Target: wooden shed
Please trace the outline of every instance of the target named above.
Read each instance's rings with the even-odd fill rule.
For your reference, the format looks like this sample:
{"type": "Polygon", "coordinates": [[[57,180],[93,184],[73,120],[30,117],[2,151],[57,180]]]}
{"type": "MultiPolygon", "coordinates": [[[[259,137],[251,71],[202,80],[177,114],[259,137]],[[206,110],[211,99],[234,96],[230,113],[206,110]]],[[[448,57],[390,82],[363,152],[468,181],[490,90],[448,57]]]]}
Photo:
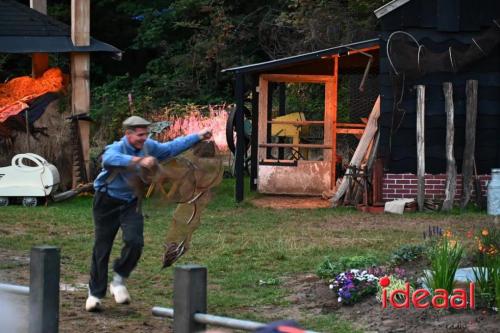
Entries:
{"type": "MultiPolygon", "coordinates": [[[[39,78],[49,67],[49,53],[67,54],[71,62],[70,80],[71,84],[71,114],[58,116],[58,105],[53,103],[48,106],[57,119],[56,124],[51,120],[41,120],[44,126],[52,126],[54,131],[63,134],[68,138],[52,143],[56,147],[50,151],[56,156],[43,156],[55,164],[64,175],[63,169],[68,169],[68,159],[59,158],[67,147],[73,146],[73,151],[69,151],[69,160],[73,167],[71,171],[72,186],[81,181],[88,181],[89,158],[88,154],[89,140],[89,118],[82,116],[89,112],[90,100],[90,86],[89,82],[90,70],[90,52],[106,52],[117,58],[121,58],[121,51],[113,46],[102,42],[90,37],[90,0],[72,1],[71,12],[72,24],[69,26],[46,15],[47,11],[47,5],[46,0],[30,0],[31,9],[14,0],[0,0],[0,53],[23,54],[32,54],[32,78],[39,78]],[[65,126],[63,123],[66,116],[74,120],[71,128],[69,122],[65,126]]],[[[34,153],[43,153],[51,138],[47,138],[48,142],[33,141],[30,133],[17,135],[16,144],[27,142],[23,147],[15,146],[11,149],[2,146],[2,163],[9,162],[13,154],[27,152],[16,150],[29,148],[34,153]],[[27,138],[19,138],[25,134],[27,138]]],[[[27,124],[30,116],[27,111],[25,116],[27,124]]]]}
{"type": "MultiPolygon", "coordinates": [[[[334,188],[337,177],[337,143],[339,135],[361,135],[365,126],[363,120],[369,114],[378,94],[376,75],[378,71],[378,38],[299,55],[245,66],[230,68],[224,71],[236,73],[236,92],[237,110],[235,123],[237,131],[236,168],[236,200],[243,200],[243,166],[246,153],[243,139],[244,97],[249,91],[252,97],[251,108],[252,134],[251,139],[251,167],[250,188],[262,193],[304,195],[320,195],[324,191],[334,188]],[[285,103],[288,90],[294,84],[312,84],[322,86],[321,93],[323,97],[322,109],[312,119],[307,116],[307,110],[296,110],[289,112],[285,103]],[[352,91],[364,90],[370,83],[371,89],[361,96],[351,96],[351,102],[365,102],[355,116],[350,117],[349,113],[352,108],[346,105],[346,115],[340,120],[339,113],[341,103],[347,103],[349,93],[341,95],[338,90],[341,78],[356,75],[356,86],[351,85],[352,91]],[[299,135],[306,131],[318,133],[309,143],[299,135]],[[289,157],[285,157],[285,150],[289,151],[289,157]],[[288,142],[282,142],[289,138],[288,142]]],[[[345,80],[348,89],[350,80],[345,80]]]]}

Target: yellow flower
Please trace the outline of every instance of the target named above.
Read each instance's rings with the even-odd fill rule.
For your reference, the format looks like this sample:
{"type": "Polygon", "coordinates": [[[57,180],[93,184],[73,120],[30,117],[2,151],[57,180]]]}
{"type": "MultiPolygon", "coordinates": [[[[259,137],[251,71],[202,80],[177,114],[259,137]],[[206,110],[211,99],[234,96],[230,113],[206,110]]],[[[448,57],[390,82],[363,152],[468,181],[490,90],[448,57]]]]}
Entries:
{"type": "Polygon", "coordinates": [[[484,236],[488,236],[489,233],[487,229],[483,229],[482,231],[482,235],[484,236]]]}
{"type": "Polygon", "coordinates": [[[452,236],[452,232],[449,230],[447,230],[444,234],[444,236],[448,238],[452,236]]]}

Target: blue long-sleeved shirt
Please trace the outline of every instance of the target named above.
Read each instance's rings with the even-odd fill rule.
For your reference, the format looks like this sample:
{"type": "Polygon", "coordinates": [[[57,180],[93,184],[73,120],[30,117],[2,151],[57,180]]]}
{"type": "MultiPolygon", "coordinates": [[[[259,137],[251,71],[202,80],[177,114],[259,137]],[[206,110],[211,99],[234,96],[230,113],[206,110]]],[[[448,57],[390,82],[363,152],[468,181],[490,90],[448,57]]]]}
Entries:
{"type": "Polygon", "coordinates": [[[102,157],[102,170],[94,181],[94,187],[96,191],[105,192],[107,186],[107,194],[114,198],[127,201],[131,201],[136,198],[133,190],[126,179],[131,176],[131,172],[121,171],[106,185],[106,181],[111,173],[110,169],[114,167],[127,167],[134,156],[141,157],[148,155],[156,158],[161,161],[179,154],[200,141],[198,134],[192,134],[164,143],[160,143],[154,140],[147,139],[142,149],[138,150],[130,144],[124,135],[121,140],[107,146],[102,157]]]}

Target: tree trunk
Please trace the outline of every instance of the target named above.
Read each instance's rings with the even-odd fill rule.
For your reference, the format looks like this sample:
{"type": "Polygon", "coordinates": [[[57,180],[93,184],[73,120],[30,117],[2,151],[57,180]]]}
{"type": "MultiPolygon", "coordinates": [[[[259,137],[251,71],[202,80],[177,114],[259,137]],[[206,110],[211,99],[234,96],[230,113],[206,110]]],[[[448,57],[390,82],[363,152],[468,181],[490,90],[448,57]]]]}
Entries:
{"type": "Polygon", "coordinates": [[[445,97],[445,108],[447,119],[446,149],[447,169],[447,174],[445,192],[445,199],[442,207],[442,211],[450,211],[453,207],[454,200],[456,192],[456,174],[457,174],[453,148],[454,140],[454,115],[453,92],[453,87],[451,82],[443,82],[443,90],[445,97]]]}

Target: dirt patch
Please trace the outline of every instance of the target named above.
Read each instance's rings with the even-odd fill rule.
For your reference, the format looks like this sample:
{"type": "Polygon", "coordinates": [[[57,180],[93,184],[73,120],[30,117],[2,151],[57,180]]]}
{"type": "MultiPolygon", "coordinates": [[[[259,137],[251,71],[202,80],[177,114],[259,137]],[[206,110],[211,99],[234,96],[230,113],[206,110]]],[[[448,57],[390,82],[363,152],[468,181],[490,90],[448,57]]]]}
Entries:
{"type": "Polygon", "coordinates": [[[252,200],[251,204],[257,207],[263,208],[284,209],[305,209],[326,208],[331,207],[331,203],[327,200],[325,200],[319,197],[307,197],[285,196],[266,196],[258,198],[252,200]]]}
{"type": "Polygon", "coordinates": [[[500,321],[495,313],[483,310],[461,310],[409,309],[398,310],[390,308],[382,309],[380,303],[373,297],[352,306],[343,306],[338,303],[334,292],[329,289],[326,281],[320,279],[314,275],[309,274],[286,278],[284,283],[286,288],[292,291],[292,295],[287,298],[298,312],[289,309],[279,312],[274,311],[272,316],[277,317],[295,314],[295,318],[300,318],[300,313],[317,314],[327,314],[332,313],[349,322],[357,328],[365,332],[455,332],[498,332],[500,321]]]}

